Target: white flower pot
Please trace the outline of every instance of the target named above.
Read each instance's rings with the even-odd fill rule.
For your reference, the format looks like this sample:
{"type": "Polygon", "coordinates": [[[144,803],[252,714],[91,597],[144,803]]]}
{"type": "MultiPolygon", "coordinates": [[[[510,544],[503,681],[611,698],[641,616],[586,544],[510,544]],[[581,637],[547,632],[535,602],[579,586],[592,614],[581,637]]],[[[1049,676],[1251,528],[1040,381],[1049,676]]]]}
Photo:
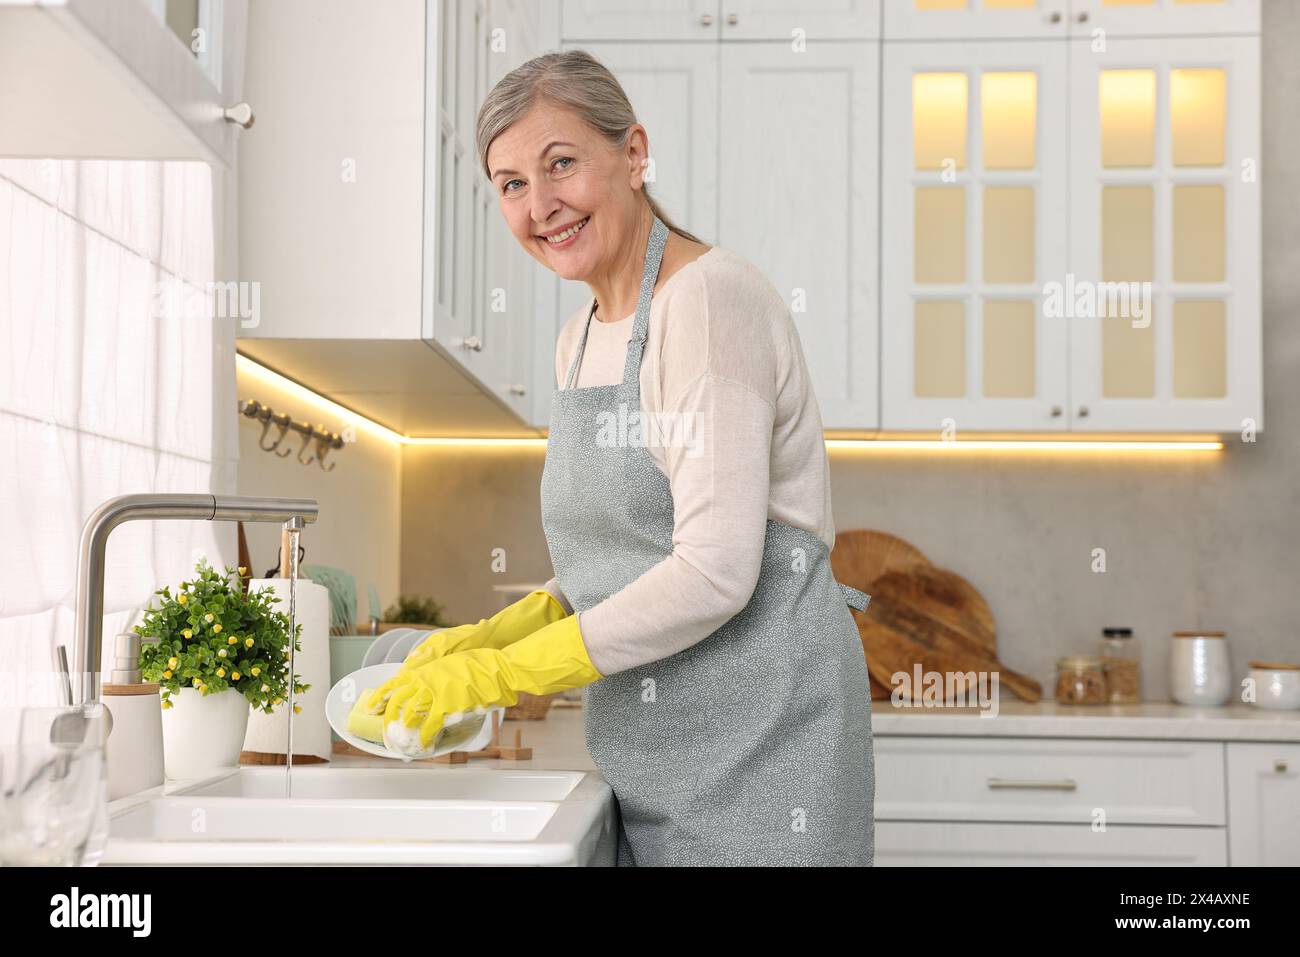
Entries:
{"type": "Polygon", "coordinates": [[[242,693],[233,688],[205,696],[196,688],[183,688],[171,695],[172,708],[162,710],[165,776],[170,780],[201,778],[238,766],[250,713],[250,705],[242,693]]]}

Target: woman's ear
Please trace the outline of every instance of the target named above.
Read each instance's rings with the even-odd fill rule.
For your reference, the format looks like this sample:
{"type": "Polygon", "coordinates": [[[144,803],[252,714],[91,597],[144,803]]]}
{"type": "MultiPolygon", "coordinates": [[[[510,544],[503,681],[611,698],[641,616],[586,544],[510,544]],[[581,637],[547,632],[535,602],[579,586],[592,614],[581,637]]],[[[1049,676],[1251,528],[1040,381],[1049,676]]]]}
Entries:
{"type": "Polygon", "coordinates": [[[648,143],[648,135],[644,127],[640,124],[634,124],[629,129],[627,145],[627,157],[629,165],[629,185],[634,192],[640,190],[645,180],[650,161],[648,143]]]}

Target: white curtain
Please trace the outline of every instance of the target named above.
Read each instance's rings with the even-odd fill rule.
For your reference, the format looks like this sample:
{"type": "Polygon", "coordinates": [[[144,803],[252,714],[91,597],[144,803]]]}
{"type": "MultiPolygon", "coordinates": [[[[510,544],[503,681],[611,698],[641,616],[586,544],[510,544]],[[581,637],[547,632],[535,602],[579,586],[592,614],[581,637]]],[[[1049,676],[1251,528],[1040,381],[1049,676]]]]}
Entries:
{"type": "MultiPolygon", "coordinates": [[[[211,319],[208,290],[222,237],[214,228],[227,204],[222,175],[201,162],[0,159],[0,706],[51,703],[52,682],[32,679],[52,673],[55,644],[66,644],[71,665],[77,553],[82,523],[101,502],[121,494],[155,491],[229,492],[233,486],[236,410],[217,407],[233,393],[233,326],[211,319]]],[[[204,522],[130,522],[113,531],[107,548],[103,668],[111,667],[113,636],[134,624],[156,588],[187,578],[200,554],[216,565],[235,562],[231,527],[204,522]]]]}

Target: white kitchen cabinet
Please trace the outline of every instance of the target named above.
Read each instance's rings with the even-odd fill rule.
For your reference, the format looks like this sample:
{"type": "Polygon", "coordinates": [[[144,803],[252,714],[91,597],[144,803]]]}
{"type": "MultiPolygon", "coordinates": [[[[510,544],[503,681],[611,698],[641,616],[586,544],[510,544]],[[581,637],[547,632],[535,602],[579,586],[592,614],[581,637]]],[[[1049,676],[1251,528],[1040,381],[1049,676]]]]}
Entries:
{"type": "Polygon", "coordinates": [[[564,41],[704,41],[725,40],[872,39],[879,37],[881,0],[671,0],[650,4],[635,0],[560,0],[560,31],[564,41]]]}
{"type": "Polygon", "coordinates": [[[1260,0],[1070,0],[1070,28],[1073,36],[1087,36],[1091,38],[1135,36],[1218,36],[1234,34],[1258,34],[1260,27],[1260,0]]]}
{"type": "Polygon", "coordinates": [[[1070,274],[1075,286],[1096,288],[1094,307],[1078,307],[1067,321],[1071,331],[1071,427],[1079,432],[1136,430],[1239,432],[1250,422],[1262,428],[1262,416],[1259,48],[1258,37],[1110,40],[1104,53],[1092,53],[1086,40],[1071,43],[1070,274]],[[1149,299],[1149,310],[1132,305],[1149,299]]]}
{"type": "Polygon", "coordinates": [[[1069,327],[1044,312],[1044,285],[1066,273],[1068,183],[1067,72],[1062,42],[1023,41],[1014,43],[897,43],[884,45],[882,215],[881,426],[886,429],[935,431],[939,429],[1053,431],[1067,428],[1069,327]]]}
{"type": "Polygon", "coordinates": [[[641,0],[560,0],[560,32],[565,41],[613,40],[662,41],[716,40],[718,35],[719,0],[669,0],[648,4],[641,0]]]}
{"type": "Polygon", "coordinates": [[[961,40],[1066,37],[1069,29],[1070,0],[888,0],[884,4],[883,35],[885,39],[957,39],[961,40]]]}
{"type": "Polygon", "coordinates": [[[721,47],[720,164],[718,244],[744,255],[767,276],[791,308],[826,428],[869,428],[878,423],[877,360],[877,208],[879,43],[809,43],[805,52],[794,52],[785,44],[735,44],[721,47]]]}
{"type": "Polygon", "coordinates": [[[1227,747],[1227,768],[1230,848],[1230,858],[1232,866],[1300,866],[1300,744],[1228,742],[1227,747]]]}
{"type": "Polygon", "coordinates": [[[257,102],[258,122],[240,141],[240,276],[260,286],[260,323],[240,330],[239,351],[404,434],[516,434],[531,412],[533,274],[500,220],[494,192],[479,168],[473,136],[476,111],[494,80],[532,55],[533,20],[522,0],[400,0],[372,6],[345,0],[289,0],[250,6],[246,91],[257,102]],[[506,43],[490,46],[496,26],[506,43]]]}
{"type": "Polygon", "coordinates": [[[881,0],[723,0],[720,4],[720,36],[723,41],[752,40],[794,41],[815,39],[838,40],[867,40],[880,38],[881,0]]]}
{"type": "MultiPolygon", "coordinates": [[[[619,78],[639,121],[648,130],[651,164],[646,175],[654,177],[649,189],[668,216],[676,223],[712,245],[718,234],[718,90],[719,44],[681,44],[565,43],[566,48],[580,47],[593,54],[619,78]]],[[[556,387],[555,341],[565,321],[590,301],[591,291],[584,282],[562,280],[539,265],[537,270],[546,277],[537,286],[544,291],[551,310],[537,314],[534,421],[539,427],[549,424],[550,399],[556,387]]]]}
{"type": "Polygon", "coordinates": [[[1115,826],[1099,832],[1086,825],[1004,824],[956,822],[899,822],[878,820],[875,826],[875,866],[987,867],[991,866],[1222,867],[1228,864],[1226,828],[1214,827],[1115,826]]]}
{"type": "Polygon", "coordinates": [[[238,43],[238,25],[228,18],[222,0],[182,3],[160,0],[3,0],[0,4],[0,155],[10,157],[204,160],[229,170],[234,166],[238,130],[225,116],[226,107],[237,106],[227,98],[222,79],[227,33],[238,43]]]}

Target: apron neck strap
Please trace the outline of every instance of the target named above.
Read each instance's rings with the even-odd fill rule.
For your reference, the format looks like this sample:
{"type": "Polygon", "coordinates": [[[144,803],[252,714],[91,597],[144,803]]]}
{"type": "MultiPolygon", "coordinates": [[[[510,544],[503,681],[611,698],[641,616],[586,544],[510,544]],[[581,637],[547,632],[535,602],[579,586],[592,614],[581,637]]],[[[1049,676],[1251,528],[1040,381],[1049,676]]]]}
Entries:
{"type": "MultiPolygon", "coordinates": [[[[650,231],[634,323],[627,347],[623,384],[639,384],[639,372],[644,343],[647,337],[651,302],[669,230],[656,215],[650,231]]],[[[563,388],[572,389],[584,350],[588,332],[596,307],[594,298],[563,388]]]]}

